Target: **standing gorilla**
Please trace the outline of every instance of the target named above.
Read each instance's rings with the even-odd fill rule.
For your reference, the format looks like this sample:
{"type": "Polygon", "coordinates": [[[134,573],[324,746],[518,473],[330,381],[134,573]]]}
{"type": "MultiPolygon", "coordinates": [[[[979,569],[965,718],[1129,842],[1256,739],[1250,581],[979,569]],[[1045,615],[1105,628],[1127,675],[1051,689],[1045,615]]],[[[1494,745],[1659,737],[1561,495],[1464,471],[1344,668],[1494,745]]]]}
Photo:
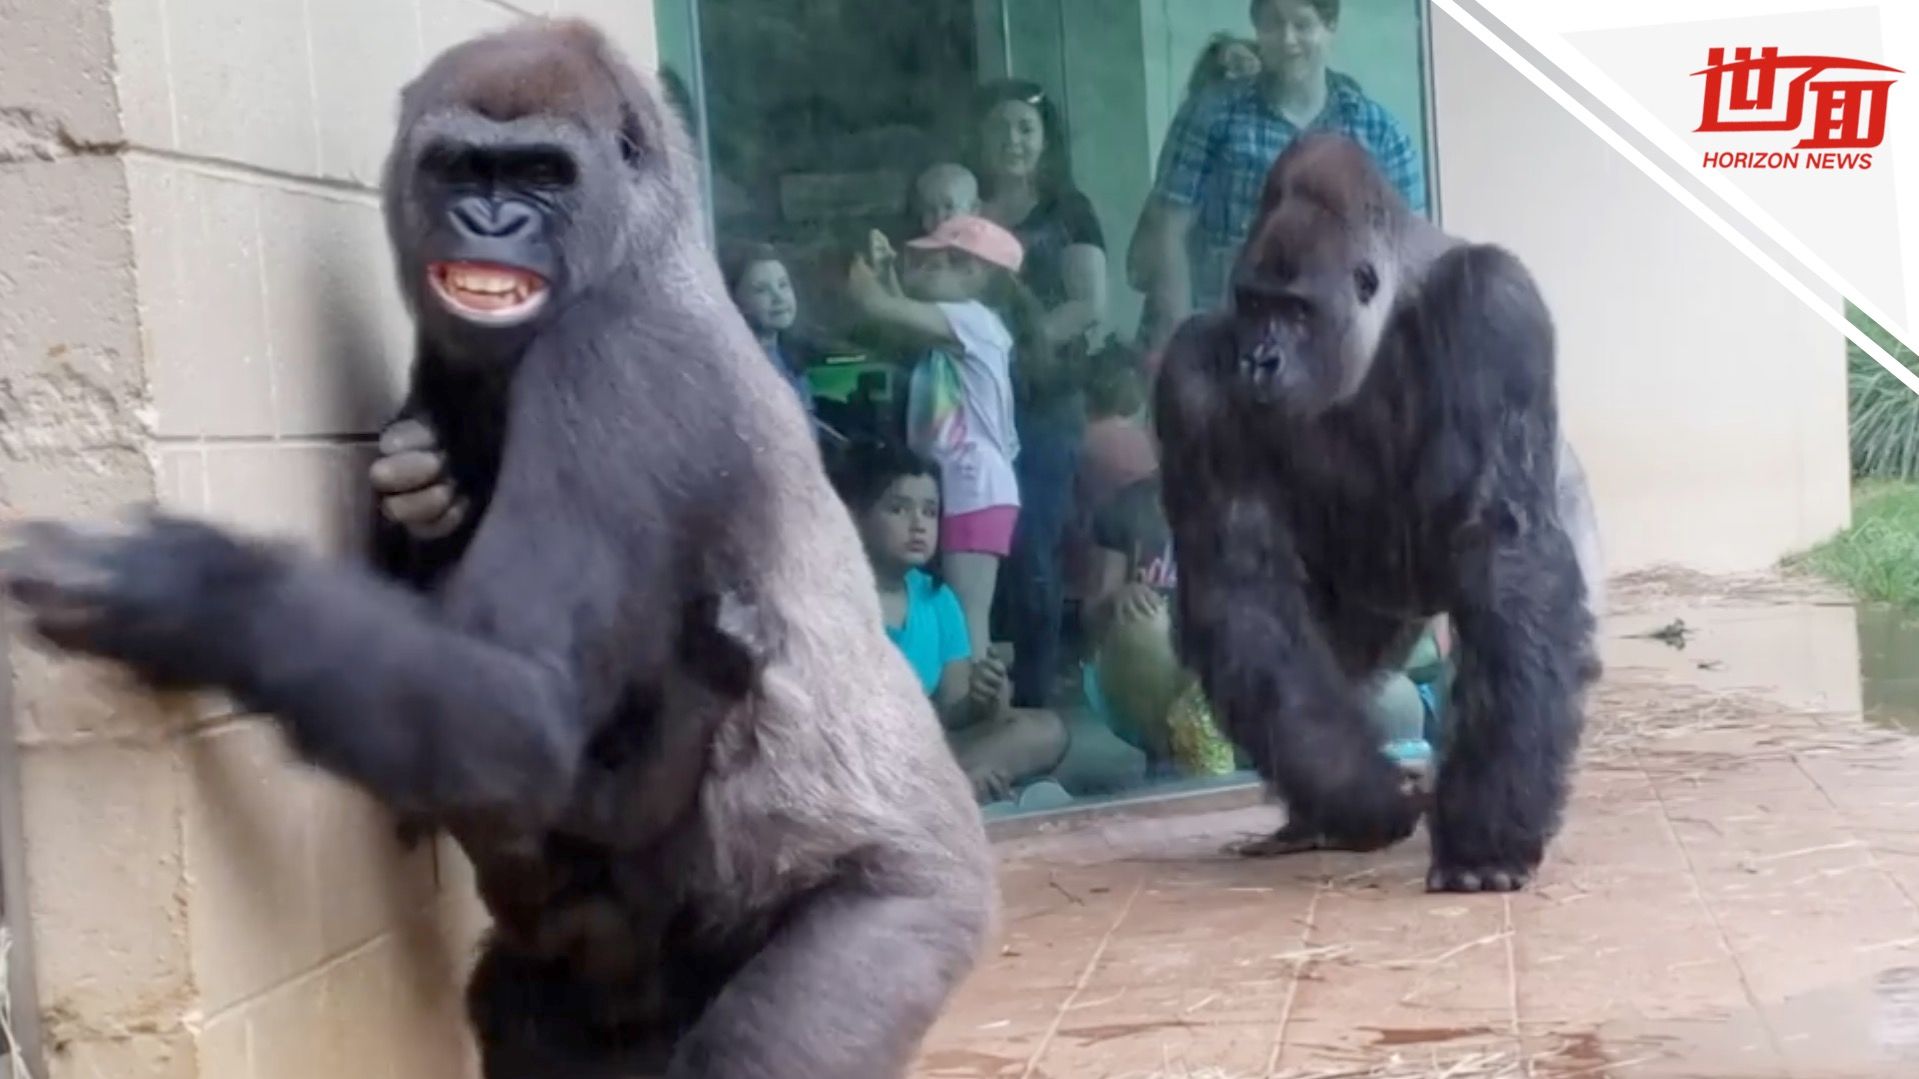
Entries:
{"type": "Polygon", "coordinates": [[[42,522],[0,564],[0,576],[52,644],[125,663],[154,687],[212,686],[277,719],[305,758],[358,784],[410,820],[448,827],[471,856],[496,927],[468,993],[488,1079],[607,1079],[630,1076],[879,1079],[899,1076],[991,929],[998,893],[981,819],[922,691],[883,630],[875,586],[848,514],[828,486],[802,412],[731,306],[703,241],[686,138],[657,95],[588,24],[534,22],[449,49],[406,89],[385,188],[388,225],[419,339],[407,416],[394,442],[437,432],[464,502],[440,506],[418,540],[387,533],[384,560],[430,594],[186,520],[159,516],[126,534],[96,534],[42,522]]]}
{"type": "Polygon", "coordinates": [[[1289,806],[1288,825],[1254,849],[1267,854],[1319,848],[1376,849],[1408,836],[1420,812],[1367,722],[1357,683],[1401,662],[1426,619],[1443,610],[1456,626],[1461,652],[1433,807],[1431,891],[1506,891],[1525,885],[1559,824],[1587,686],[1600,669],[1593,647],[1599,568],[1583,474],[1562,445],[1556,409],[1553,328],[1528,271],[1507,251],[1454,240],[1408,210],[1360,145],[1341,135],[1313,134],[1291,144],[1269,172],[1257,224],[1236,265],[1230,310],[1186,321],[1169,346],[1156,396],[1164,450],[1164,500],[1181,562],[1176,611],[1180,644],[1233,737],[1289,806]]]}

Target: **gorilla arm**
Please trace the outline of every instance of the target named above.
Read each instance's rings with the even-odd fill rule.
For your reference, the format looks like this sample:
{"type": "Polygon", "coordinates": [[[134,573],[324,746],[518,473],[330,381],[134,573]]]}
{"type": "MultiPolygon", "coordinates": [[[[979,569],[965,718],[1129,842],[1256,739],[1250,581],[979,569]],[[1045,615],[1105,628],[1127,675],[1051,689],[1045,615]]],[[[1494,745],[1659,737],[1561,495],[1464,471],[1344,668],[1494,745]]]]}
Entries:
{"type": "Polygon", "coordinates": [[[505,384],[482,373],[454,374],[423,338],[412,364],[408,395],[399,412],[380,434],[379,452],[368,477],[375,494],[370,550],[373,565],[388,576],[425,590],[439,583],[465,553],[496,484],[504,436],[505,384]]]}
{"type": "Polygon", "coordinates": [[[1259,435],[1235,424],[1225,383],[1235,365],[1232,324],[1226,315],[1189,318],[1169,344],[1158,390],[1166,509],[1179,562],[1176,628],[1182,657],[1196,672],[1228,734],[1252,757],[1259,771],[1285,797],[1297,831],[1349,849],[1374,849],[1406,837],[1416,822],[1415,806],[1402,791],[1400,771],[1380,752],[1356,689],[1339,669],[1332,649],[1315,627],[1289,534],[1274,502],[1261,488],[1255,462],[1247,458],[1259,435]]]}
{"type": "MultiPolygon", "coordinates": [[[[532,467],[525,453],[510,458],[492,507],[447,585],[442,607],[366,571],[231,535],[206,524],[161,516],[126,535],[88,535],[63,525],[30,525],[23,545],[0,556],[0,579],[26,608],[40,634],[61,648],[123,662],[148,683],[160,688],[213,687],[229,692],[244,707],[276,716],[305,757],[359,784],[400,812],[439,817],[499,813],[528,825],[550,820],[568,796],[587,735],[586,710],[611,687],[588,684],[586,660],[613,647],[624,586],[655,567],[636,566],[593,527],[594,509],[564,504],[576,486],[553,482],[548,461],[532,467]]],[[[646,646],[663,648],[669,634],[645,634],[646,646]]]]}

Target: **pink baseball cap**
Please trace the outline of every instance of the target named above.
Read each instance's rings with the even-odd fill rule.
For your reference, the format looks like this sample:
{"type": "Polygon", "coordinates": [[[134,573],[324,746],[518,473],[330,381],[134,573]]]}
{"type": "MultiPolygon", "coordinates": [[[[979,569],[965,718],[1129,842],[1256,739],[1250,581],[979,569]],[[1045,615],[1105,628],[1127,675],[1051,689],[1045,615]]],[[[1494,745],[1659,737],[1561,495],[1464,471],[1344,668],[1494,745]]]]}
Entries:
{"type": "Polygon", "coordinates": [[[1020,241],[1009,231],[986,218],[974,215],[958,215],[941,222],[929,235],[907,242],[908,247],[921,250],[948,249],[960,250],[1014,273],[1020,271],[1024,253],[1020,241]]]}

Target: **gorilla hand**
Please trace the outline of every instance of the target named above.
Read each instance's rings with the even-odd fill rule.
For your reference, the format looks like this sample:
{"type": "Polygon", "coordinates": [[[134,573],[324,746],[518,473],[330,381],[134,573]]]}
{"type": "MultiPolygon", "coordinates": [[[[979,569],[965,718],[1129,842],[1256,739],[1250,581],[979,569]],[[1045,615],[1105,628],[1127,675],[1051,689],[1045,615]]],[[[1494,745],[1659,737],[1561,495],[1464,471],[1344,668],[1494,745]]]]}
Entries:
{"type": "Polygon", "coordinates": [[[127,664],[146,684],[161,690],[233,683],[226,640],[246,633],[247,598],[282,575],[287,568],[269,547],[242,542],[209,525],[148,511],[143,520],[124,530],[86,529],[48,522],[30,522],[18,528],[15,545],[0,553],[0,587],[26,611],[33,632],[58,648],[127,664]]]}
{"type": "Polygon", "coordinates": [[[461,526],[470,510],[468,500],[457,492],[446,469],[446,461],[433,428],[421,418],[406,418],[395,421],[382,432],[379,444],[380,457],[370,466],[369,475],[384,514],[407,531],[416,541],[447,538],[461,526]]]}

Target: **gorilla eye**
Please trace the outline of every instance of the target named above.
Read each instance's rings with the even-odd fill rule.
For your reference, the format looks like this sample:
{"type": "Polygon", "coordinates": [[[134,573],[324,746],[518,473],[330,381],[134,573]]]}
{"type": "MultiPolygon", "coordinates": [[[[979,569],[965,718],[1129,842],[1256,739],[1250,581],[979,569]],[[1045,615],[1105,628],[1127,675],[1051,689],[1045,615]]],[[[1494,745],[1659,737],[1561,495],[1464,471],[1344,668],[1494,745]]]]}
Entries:
{"type": "Polygon", "coordinates": [[[521,182],[530,187],[543,188],[564,188],[572,185],[576,178],[576,170],[571,156],[559,151],[547,150],[525,152],[514,163],[514,171],[521,182]]]}
{"type": "Polygon", "coordinates": [[[1362,263],[1355,272],[1354,279],[1359,301],[1363,304],[1370,302],[1377,292],[1379,287],[1379,279],[1375,267],[1370,263],[1362,263]]]}
{"type": "Polygon", "coordinates": [[[426,151],[422,158],[421,167],[423,171],[444,183],[455,185],[471,185],[480,181],[484,170],[478,154],[470,148],[443,144],[437,144],[426,151]]]}

